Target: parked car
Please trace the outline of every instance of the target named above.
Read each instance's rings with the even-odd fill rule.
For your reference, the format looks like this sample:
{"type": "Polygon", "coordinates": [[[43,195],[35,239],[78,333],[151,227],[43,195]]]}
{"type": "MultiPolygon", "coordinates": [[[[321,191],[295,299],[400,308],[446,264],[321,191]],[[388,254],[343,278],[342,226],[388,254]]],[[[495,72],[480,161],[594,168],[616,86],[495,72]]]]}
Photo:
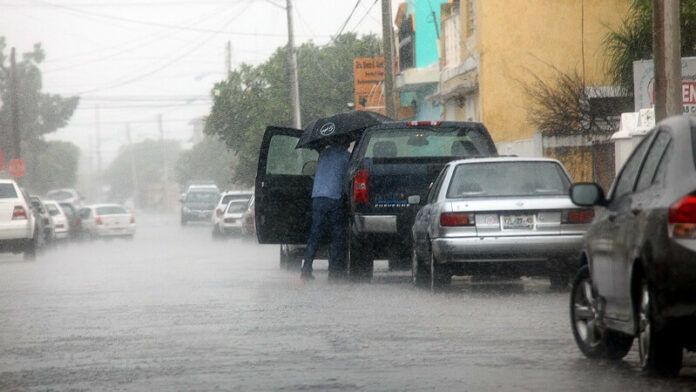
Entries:
{"type": "Polygon", "coordinates": [[[46,195],[46,199],[55,200],[61,202],[67,202],[79,207],[85,199],[77,190],[69,188],[63,188],[61,189],[56,189],[48,191],[46,195]]]}
{"type": "Polygon", "coordinates": [[[554,287],[567,287],[571,274],[577,266],[577,257],[582,245],[582,237],[593,217],[593,208],[577,208],[567,195],[572,180],[561,163],[553,159],[497,157],[491,158],[457,160],[447,164],[434,182],[423,207],[418,211],[412,230],[414,245],[412,263],[412,275],[414,284],[438,289],[450,283],[452,275],[500,275],[516,277],[522,275],[547,275],[554,287]]]}
{"type": "Polygon", "coordinates": [[[191,221],[203,221],[210,222],[221,193],[215,189],[208,187],[190,187],[189,191],[182,196],[181,201],[180,221],[182,226],[191,221]]]}
{"type": "MultiPolygon", "coordinates": [[[[348,204],[349,223],[347,227],[349,249],[347,271],[352,279],[369,280],[372,276],[374,258],[387,258],[392,268],[409,268],[412,246],[411,228],[420,204],[408,202],[413,195],[425,199],[429,186],[447,162],[460,157],[497,155],[496,150],[488,132],[482,124],[471,122],[400,122],[394,121],[367,128],[357,139],[351,154],[343,190],[348,204]]],[[[291,264],[299,265],[311,227],[311,195],[313,180],[311,168],[315,166],[318,155],[317,151],[295,147],[303,131],[285,128],[268,127],[262,141],[255,186],[255,207],[257,237],[260,243],[281,243],[281,264],[285,256],[291,264]]]]}
{"type": "Polygon", "coordinates": [[[69,233],[69,237],[73,239],[79,239],[82,235],[82,223],[79,215],[79,211],[77,207],[71,203],[67,202],[58,202],[59,206],[61,207],[67,218],[68,222],[69,233]]]}
{"type": "Polygon", "coordinates": [[[123,207],[116,204],[97,204],[88,206],[80,210],[80,217],[82,221],[82,229],[86,235],[92,238],[107,237],[122,237],[132,239],[136,231],[136,224],[134,216],[123,207]]]}
{"type": "Polygon", "coordinates": [[[696,118],[683,116],[671,118],[661,122],[644,137],[623,166],[606,197],[600,185],[588,183],[572,185],[570,192],[571,198],[577,205],[597,208],[597,217],[586,234],[580,267],[573,283],[571,294],[570,313],[573,336],[580,350],[589,358],[621,359],[628,353],[633,341],[637,337],[640,362],[643,370],[663,375],[674,375],[679,372],[682,362],[683,349],[696,350],[696,216],[696,118]]]}
{"type": "Polygon", "coordinates": [[[44,244],[49,244],[53,242],[55,238],[55,230],[53,218],[47,209],[43,202],[39,197],[34,195],[29,195],[32,206],[38,214],[40,221],[41,230],[43,238],[44,244]]]}
{"type": "Polygon", "coordinates": [[[44,201],[44,205],[47,211],[51,217],[53,221],[54,227],[54,231],[55,239],[62,240],[68,238],[69,234],[69,227],[68,218],[62,208],[57,201],[49,200],[44,201]]]}
{"type": "Polygon", "coordinates": [[[256,236],[255,223],[255,216],[254,212],[255,200],[253,194],[250,199],[246,209],[242,217],[242,235],[248,238],[256,236]]]}
{"type": "Polygon", "coordinates": [[[228,207],[229,202],[233,200],[240,200],[244,201],[245,205],[248,204],[249,200],[253,194],[252,189],[247,191],[227,191],[222,193],[215,208],[215,212],[212,216],[213,228],[213,236],[223,234],[223,232],[218,230],[223,226],[219,223],[225,211],[228,207]]]}
{"type": "Polygon", "coordinates": [[[221,233],[217,235],[240,235],[242,228],[242,217],[247,208],[248,200],[241,199],[231,200],[226,207],[221,217],[216,224],[217,228],[213,232],[214,237],[217,233],[221,233]]]}
{"type": "Polygon", "coordinates": [[[4,252],[21,253],[23,252],[26,259],[31,259],[35,257],[37,249],[40,247],[41,237],[38,227],[38,223],[32,210],[31,203],[18,186],[14,180],[6,179],[0,179],[0,251],[4,252]]]}

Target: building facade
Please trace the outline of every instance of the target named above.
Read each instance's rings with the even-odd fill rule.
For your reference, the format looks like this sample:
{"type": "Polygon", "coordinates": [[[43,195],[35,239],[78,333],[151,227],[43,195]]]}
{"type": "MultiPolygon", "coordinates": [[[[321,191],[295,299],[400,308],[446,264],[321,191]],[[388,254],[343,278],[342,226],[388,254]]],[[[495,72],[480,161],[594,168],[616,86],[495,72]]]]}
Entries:
{"type": "Polygon", "coordinates": [[[437,92],[439,81],[439,70],[441,23],[440,13],[442,4],[448,0],[410,0],[399,5],[395,18],[395,23],[397,30],[395,43],[398,57],[399,71],[396,76],[395,85],[396,89],[399,93],[399,118],[411,120],[437,120],[441,119],[442,109],[440,103],[426,98],[437,92]]]}
{"type": "MultiPolygon", "coordinates": [[[[588,142],[571,138],[565,141],[555,138],[553,149],[548,149],[529,118],[533,104],[524,87],[533,84],[537,78],[550,80],[559,72],[576,73],[582,77],[586,86],[604,86],[608,83],[607,61],[601,44],[610,29],[619,25],[628,13],[631,0],[451,0],[441,6],[440,72],[437,91],[427,99],[442,107],[442,120],[481,121],[488,128],[501,153],[527,156],[554,155],[555,148],[563,148],[563,159],[568,150],[582,146],[588,142]]],[[[587,151],[566,160],[576,180],[593,179],[593,162],[584,163],[587,151]]]]}

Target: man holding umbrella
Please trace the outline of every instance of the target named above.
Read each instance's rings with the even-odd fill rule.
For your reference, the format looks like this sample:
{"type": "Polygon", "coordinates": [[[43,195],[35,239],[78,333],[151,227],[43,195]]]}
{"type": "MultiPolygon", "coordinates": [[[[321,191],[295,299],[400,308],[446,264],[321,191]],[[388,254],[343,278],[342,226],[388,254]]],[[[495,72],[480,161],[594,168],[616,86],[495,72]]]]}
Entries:
{"type": "Polygon", "coordinates": [[[344,202],[342,196],[342,188],[346,173],[350,154],[347,149],[350,143],[349,136],[342,136],[331,139],[331,143],[322,150],[319,155],[316,168],[312,193],[312,222],[310,238],[305,252],[301,275],[303,279],[313,280],[312,265],[316,252],[325,233],[330,232],[331,238],[329,256],[329,279],[338,278],[343,275],[345,267],[345,246],[346,242],[344,202]]]}
{"type": "Polygon", "coordinates": [[[298,142],[297,148],[313,148],[320,152],[315,173],[312,194],[312,222],[310,238],[306,248],[301,275],[303,279],[313,280],[312,266],[315,255],[323,237],[329,230],[331,237],[329,256],[329,279],[341,278],[345,272],[346,244],[346,227],[343,194],[343,188],[350,155],[347,149],[351,141],[356,140],[367,127],[379,124],[389,119],[377,113],[362,111],[352,111],[319,119],[308,127],[298,142]]]}

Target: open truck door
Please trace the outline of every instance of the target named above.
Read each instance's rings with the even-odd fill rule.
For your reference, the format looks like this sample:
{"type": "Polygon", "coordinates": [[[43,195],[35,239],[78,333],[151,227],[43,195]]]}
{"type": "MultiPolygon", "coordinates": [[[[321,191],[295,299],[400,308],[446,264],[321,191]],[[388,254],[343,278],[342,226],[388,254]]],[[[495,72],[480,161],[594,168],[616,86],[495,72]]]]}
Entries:
{"type": "Polygon", "coordinates": [[[268,127],[262,140],[255,183],[255,208],[256,230],[258,242],[264,244],[306,244],[310,233],[312,214],[312,205],[311,196],[314,171],[318,157],[318,152],[310,149],[296,149],[295,146],[304,131],[290,128],[268,127]]]}

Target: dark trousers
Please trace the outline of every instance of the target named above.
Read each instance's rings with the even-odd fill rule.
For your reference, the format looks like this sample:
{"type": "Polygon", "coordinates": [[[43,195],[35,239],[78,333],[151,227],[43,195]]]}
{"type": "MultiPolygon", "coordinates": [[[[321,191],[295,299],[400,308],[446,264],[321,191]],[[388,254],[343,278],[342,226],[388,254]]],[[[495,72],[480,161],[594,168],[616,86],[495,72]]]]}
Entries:
{"type": "Polygon", "coordinates": [[[323,197],[312,198],[312,222],[310,238],[306,248],[302,270],[306,274],[311,273],[314,258],[318,249],[326,235],[330,234],[329,272],[340,273],[345,268],[346,238],[346,230],[345,217],[342,200],[323,197]]]}

